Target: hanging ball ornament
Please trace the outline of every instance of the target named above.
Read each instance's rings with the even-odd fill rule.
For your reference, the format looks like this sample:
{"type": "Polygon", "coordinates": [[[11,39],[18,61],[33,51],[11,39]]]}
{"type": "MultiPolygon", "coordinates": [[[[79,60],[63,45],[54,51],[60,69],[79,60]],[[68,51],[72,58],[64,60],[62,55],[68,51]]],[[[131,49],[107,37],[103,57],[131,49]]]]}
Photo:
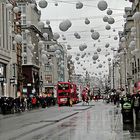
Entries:
{"type": "Polygon", "coordinates": [[[93,60],[97,60],[99,58],[98,54],[94,54],[92,58],[93,60]]]}
{"type": "Polygon", "coordinates": [[[105,28],[106,30],[110,30],[111,28],[111,26],[110,25],[106,25],[105,28]]]}
{"type": "Polygon", "coordinates": [[[112,15],[113,11],[110,9],[107,10],[107,15],[112,15]]]}
{"type": "Polygon", "coordinates": [[[111,58],[108,58],[108,61],[111,61],[111,58]]]}
{"type": "Polygon", "coordinates": [[[101,52],[101,48],[99,46],[97,49],[97,52],[101,52]]]}
{"type": "Polygon", "coordinates": [[[81,9],[83,7],[83,3],[81,2],[77,2],[76,5],[76,9],[81,9]]]}
{"type": "Polygon", "coordinates": [[[103,11],[107,9],[108,5],[106,1],[102,0],[101,0],[97,3],[99,4],[97,5],[100,10],[103,11]]]}
{"type": "Polygon", "coordinates": [[[99,39],[100,35],[98,32],[93,32],[91,35],[92,39],[97,40],[99,39]]]}
{"type": "Polygon", "coordinates": [[[114,18],[110,17],[108,19],[108,24],[114,24],[115,21],[114,18]]]}
{"type": "Polygon", "coordinates": [[[19,7],[14,7],[13,9],[14,13],[18,13],[20,11],[19,7]]]}
{"type": "Polygon", "coordinates": [[[106,43],[105,47],[108,48],[110,44],[108,43],[106,43]]]}
{"type": "Polygon", "coordinates": [[[53,35],[53,39],[56,40],[57,40],[61,37],[60,36],[58,33],[54,33],[53,35]]]}
{"type": "Polygon", "coordinates": [[[85,18],[85,24],[88,24],[86,25],[90,24],[90,22],[88,18],[85,18]]]}
{"type": "Polygon", "coordinates": [[[40,8],[46,8],[48,4],[49,3],[45,0],[40,0],[38,4],[40,8]]]}
{"type": "Polygon", "coordinates": [[[59,25],[59,29],[64,32],[65,31],[66,31],[70,28],[72,24],[70,20],[67,19],[67,20],[62,21],[59,25]]]}
{"type": "Polygon", "coordinates": [[[108,22],[108,17],[105,15],[103,18],[104,23],[105,22],[108,22]]]}
{"type": "Polygon", "coordinates": [[[119,38],[116,36],[115,35],[114,40],[117,40],[119,38]]]}
{"type": "Polygon", "coordinates": [[[50,20],[46,20],[46,24],[49,25],[50,25],[50,20]]]}

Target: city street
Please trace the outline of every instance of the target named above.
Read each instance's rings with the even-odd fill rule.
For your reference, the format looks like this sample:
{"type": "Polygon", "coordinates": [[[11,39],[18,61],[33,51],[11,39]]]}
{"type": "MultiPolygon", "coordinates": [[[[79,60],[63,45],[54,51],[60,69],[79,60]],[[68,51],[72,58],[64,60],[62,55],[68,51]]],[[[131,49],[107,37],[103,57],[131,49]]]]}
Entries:
{"type": "Polygon", "coordinates": [[[88,105],[82,106],[82,102],[72,107],[59,107],[57,106],[44,109],[35,110],[28,112],[28,111],[20,114],[0,116],[0,140],[92,140],[130,140],[140,140],[140,124],[132,125],[123,125],[121,115],[120,109],[111,104],[105,104],[102,100],[97,102],[92,102],[88,105]]]}

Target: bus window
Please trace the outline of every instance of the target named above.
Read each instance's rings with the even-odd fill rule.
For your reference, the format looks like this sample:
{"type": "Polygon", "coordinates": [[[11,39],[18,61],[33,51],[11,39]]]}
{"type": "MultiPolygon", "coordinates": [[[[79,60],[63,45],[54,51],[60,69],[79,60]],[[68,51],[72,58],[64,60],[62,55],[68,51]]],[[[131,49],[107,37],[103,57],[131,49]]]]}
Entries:
{"type": "Polygon", "coordinates": [[[69,89],[69,85],[67,84],[58,84],[58,90],[68,90],[69,89]]]}

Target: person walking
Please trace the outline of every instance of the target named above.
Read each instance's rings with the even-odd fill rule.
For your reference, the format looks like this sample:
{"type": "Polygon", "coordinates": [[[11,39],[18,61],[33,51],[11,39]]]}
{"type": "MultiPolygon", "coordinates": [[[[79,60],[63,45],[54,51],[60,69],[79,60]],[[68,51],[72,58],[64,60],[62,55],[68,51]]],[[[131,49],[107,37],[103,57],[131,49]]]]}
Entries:
{"type": "Polygon", "coordinates": [[[134,96],[133,94],[133,106],[135,113],[136,117],[136,121],[137,120],[139,116],[140,106],[140,90],[138,91],[137,92],[134,96]]]}

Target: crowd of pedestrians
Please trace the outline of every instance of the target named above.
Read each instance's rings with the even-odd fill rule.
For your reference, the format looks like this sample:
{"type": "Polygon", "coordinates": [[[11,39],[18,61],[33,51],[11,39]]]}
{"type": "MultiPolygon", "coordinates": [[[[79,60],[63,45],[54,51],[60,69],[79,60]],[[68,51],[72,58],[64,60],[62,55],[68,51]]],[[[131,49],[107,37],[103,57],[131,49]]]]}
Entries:
{"type": "Polygon", "coordinates": [[[54,97],[42,96],[20,96],[15,98],[2,96],[1,98],[0,96],[0,113],[3,114],[16,113],[23,112],[27,110],[30,110],[41,107],[43,108],[48,107],[54,105],[55,105],[56,101],[54,97]]]}

